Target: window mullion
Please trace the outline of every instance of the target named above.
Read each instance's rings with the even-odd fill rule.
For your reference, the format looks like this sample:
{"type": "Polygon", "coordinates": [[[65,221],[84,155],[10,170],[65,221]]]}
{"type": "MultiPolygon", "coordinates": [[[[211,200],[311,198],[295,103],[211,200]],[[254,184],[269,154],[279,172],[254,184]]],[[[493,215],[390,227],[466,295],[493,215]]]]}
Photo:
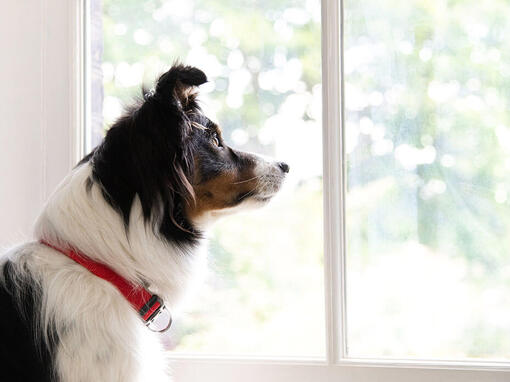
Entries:
{"type": "Polygon", "coordinates": [[[342,5],[341,0],[322,0],[322,67],[323,143],[324,223],[324,257],[326,312],[326,342],[328,363],[332,364],[345,356],[345,349],[343,335],[344,322],[343,318],[344,304],[344,283],[343,270],[344,258],[343,254],[344,242],[343,225],[344,217],[343,198],[344,178],[343,141],[342,118],[343,114],[341,57],[342,5]]]}

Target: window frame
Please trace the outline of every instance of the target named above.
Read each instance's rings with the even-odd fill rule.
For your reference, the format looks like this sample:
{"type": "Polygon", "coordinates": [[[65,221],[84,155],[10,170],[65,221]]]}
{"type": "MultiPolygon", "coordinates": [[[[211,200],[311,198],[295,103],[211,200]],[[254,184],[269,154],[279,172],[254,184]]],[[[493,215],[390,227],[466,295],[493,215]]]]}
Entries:
{"type": "MultiPolygon", "coordinates": [[[[376,380],[384,382],[446,380],[453,382],[486,381],[503,381],[508,379],[510,362],[469,361],[357,359],[348,357],[346,347],[345,239],[345,187],[344,128],[343,27],[343,0],[321,0],[321,22],[323,129],[324,240],[324,276],[326,354],[325,359],[228,357],[175,354],[171,355],[175,379],[179,381],[200,381],[205,374],[210,380],[235,381],[291,381],[295,382],[316,380],[325,381],[340,379],[355,382],[376,380]]],[[[45,51],[55,53],[53,61],[60,58],[70,73],[70,129],[66,135],[69,149],[64,153],[53,154],[71,167],[85,154],[85,135],[89,127],[90,93],[87,83],[87,69],[90,59],[87,53],[89,31],[87,10],[88,0],[50,0],[54,13],[47,12],[47,26],[55,21],[66,22],[69,29],[68,45],[63,49],[61,44],[45,39],[44,46],[45,51]],[[68,11],[58,10],[58,6],[62,7],[68,11]]],[[[45,119],[48,125],[51,121],[51,114],[45,119]]],[[[54,176],[60,176],[62,171],[55,171],[54,176]]],[[[47,150],[51,153],[52,144],[48,144],[47,150]]],[[[50,73],[43,73],[49,77],[50,73]]]]}

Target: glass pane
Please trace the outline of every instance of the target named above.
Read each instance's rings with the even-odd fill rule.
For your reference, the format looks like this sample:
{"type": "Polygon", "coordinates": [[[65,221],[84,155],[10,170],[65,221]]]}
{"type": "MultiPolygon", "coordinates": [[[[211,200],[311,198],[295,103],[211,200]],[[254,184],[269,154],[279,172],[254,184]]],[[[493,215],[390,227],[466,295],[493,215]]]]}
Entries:
{"type": "Polygon", "coordinates": [[[503,0],[408,0],[345,0],[345,45],[346,147],[348,163],[347,230],[347,282],[348,354],[352,357],[426,358],[445,359],[510,359],[510,62],[509,25],[510,2],[503,0]]]}
{"type": "MultiPolygon", "coordinates": [[[[103,88],[102,116],[104,121],[89,130],[98,132],[92,142],[120,115],[123,105],[139,94],[142,82],[149,83],[177,59],[200,68],[208,75],[210,82],[202,87],[201,98],[204,111],[220,124],[227,140],[233,147],[279,158],[290,164],[291,170],[282,193],[265,209],[226,218],[215,227],[210,243],[210,269],[205,286],[200,287],[192,298],[186,314],[178,317],[167,340],[169,348],[184,352],[193,352],[293,356],[324,356],[322,197],[320,4],[319,0],[240,1],[104,0],[102,4],[102,32],[103,56],[97,51],[103,78],[103,87],[94,95],[100,98],[103,88]]],[[[92,19],[92,35],[101,29],[92,19]]]]}

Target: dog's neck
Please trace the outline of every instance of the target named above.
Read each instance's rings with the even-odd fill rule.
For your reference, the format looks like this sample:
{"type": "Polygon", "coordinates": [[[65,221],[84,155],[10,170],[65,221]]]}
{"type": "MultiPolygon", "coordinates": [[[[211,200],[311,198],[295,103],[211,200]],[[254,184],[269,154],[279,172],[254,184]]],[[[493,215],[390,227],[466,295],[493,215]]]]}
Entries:
{"type": "Polygon", "coordinates": [[[130,223],[127,229],[120,215],[105,200],[99,185],[90,181],[91,165],[85,162],[68,175],[49,199],[36,224],[36,239],[43,239],[56,246],[65,247],[71,246],[92,259],[107,265],[129,281],[143,285],[162,297],[170,308],[175,311],[185,293],[191,289],[197,279],[196,274],[204,274],[206,259],[203,240],[197,245],[176,245],[157,236],[157,230],[144,222],[140,202],[136,197],[131,212],[130,223]]]}

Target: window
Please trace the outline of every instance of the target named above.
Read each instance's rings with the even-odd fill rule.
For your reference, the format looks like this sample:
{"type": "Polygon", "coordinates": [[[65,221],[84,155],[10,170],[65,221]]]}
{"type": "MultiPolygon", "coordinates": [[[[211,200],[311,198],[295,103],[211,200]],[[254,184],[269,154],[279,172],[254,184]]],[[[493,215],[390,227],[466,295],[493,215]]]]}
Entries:
{"type": "Polygon", "coordinates": [[[197,291],[187,314],[177,318],[167,345],[176,352],[271,356],[325,357],[323,288],[321,96],[320,5],[317,0],[266,2],[265,6],[253,1],[191,1],[157,0],[127,3],[122,0],[90,1],[91,26],[90,37],[91,116],[87,139],[89,150],[98,142],[107,128],[140,91],[143,82],[150,83],[177,59],[203,69],[211,81],[201,87],[201,100],[205,113],[220,123],[227,141],[236,148],[268,155],[286,161],[292,169],[278,198],[263,210],[225,218],[216,225],[209,246],[211,271],[206,284],[197,291]]]}
{"type": "Polygon", "coordinates": [[[509,336],[508,277],[508,163],[507,63],[510,59],[505,42],[507,3],[501,0],[488,2],[438,0],[405,2],[364,0],[199,1],[179,2],[168,0],[138,2],[90,0],[83,5],[88,13],[86,149],[91,149],[143,82],[150,82],[176,58],[203,68],[214,81],[201,91],[205,111],[221,122],[232,145],[289,160],[292,176],[280,197],[266,210],[227,219],[215,228],[210,250],[213,270],[187,316],[181,318],[168,342],[175,360],[175,376],[183,381],[200,380],[200,375],[227,381],[315,381],[340,379],[347,381],[502,381],[508,379],[509,336]],[[256,228],[257,235],[246,235],[246,223],[256,228]]]}
{"type": "Polygon", "coordinates": [[[510,360],[510,286],[508,279],[510,264],[510,194],[510,124],[509,101],[510,50],[506,41],[508,26],[502,15],[510,12],[508,2],[452,1],[347,1],[345,24],[345,143],[348,176],[346,205],[347,281],[347,353],[349,357],[394,358],[510,360]]]}

